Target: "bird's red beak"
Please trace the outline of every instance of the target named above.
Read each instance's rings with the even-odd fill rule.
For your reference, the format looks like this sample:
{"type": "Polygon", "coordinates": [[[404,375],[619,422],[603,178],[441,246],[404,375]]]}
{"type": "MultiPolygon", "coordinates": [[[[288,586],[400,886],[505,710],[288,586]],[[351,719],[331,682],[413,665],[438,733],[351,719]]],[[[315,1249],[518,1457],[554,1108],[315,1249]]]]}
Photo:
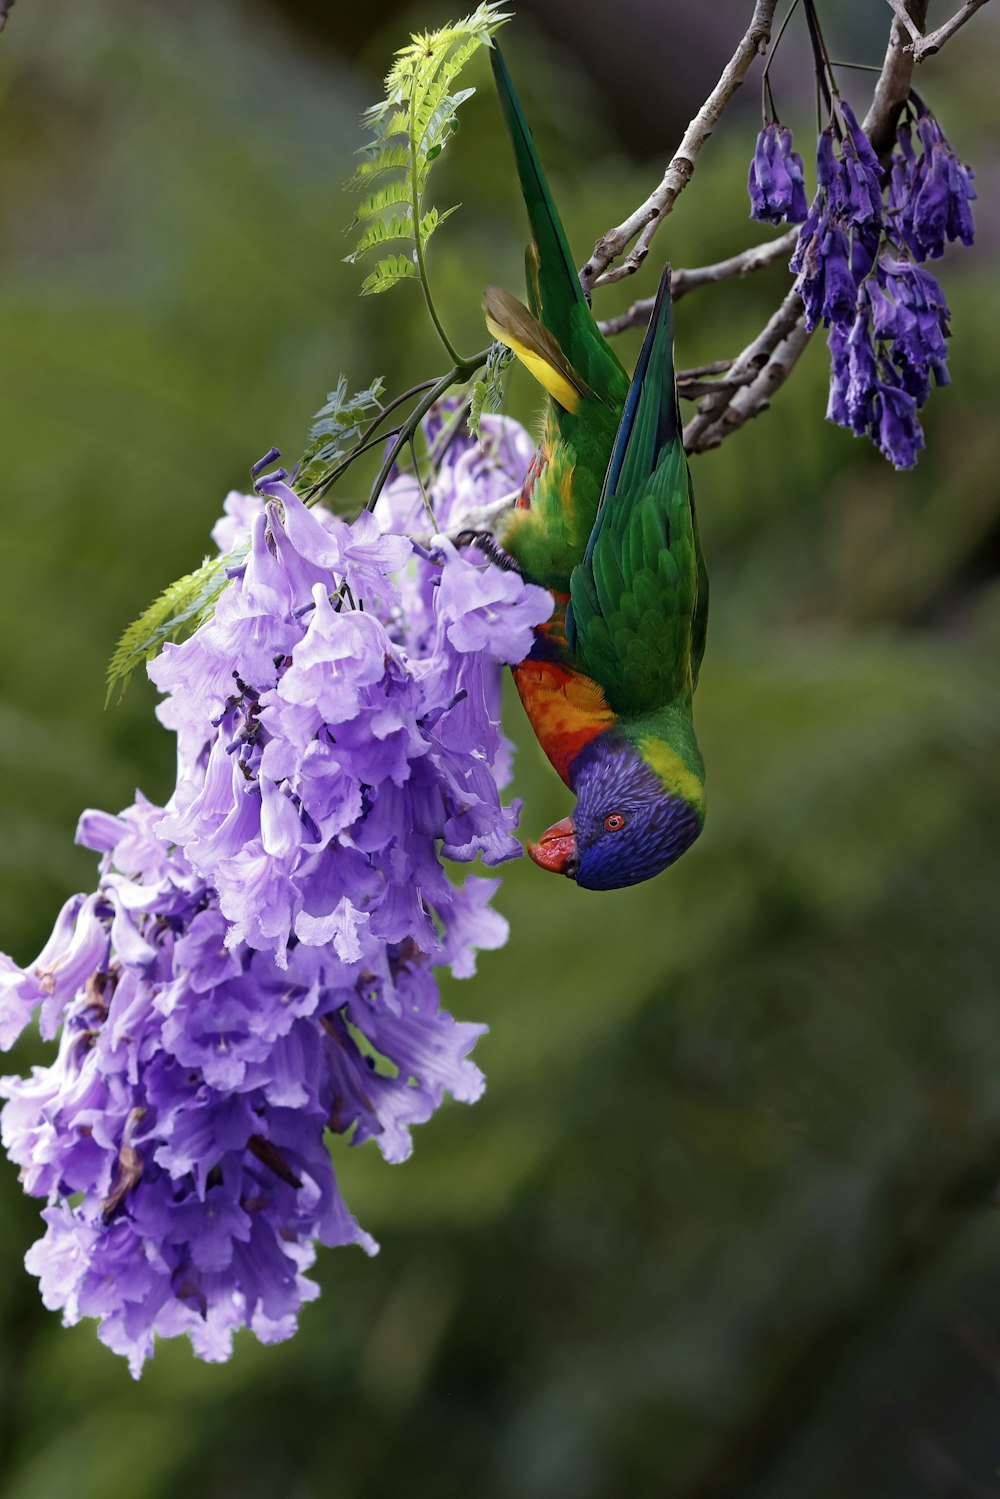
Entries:
{"type": "Polygon", "coordinates": [[[537,844],[528,843],[527,851],[531,859],[541,868],[572,877],[576,867],[577,849],[574,824],[568,817],[548,828],[537,844]]]}

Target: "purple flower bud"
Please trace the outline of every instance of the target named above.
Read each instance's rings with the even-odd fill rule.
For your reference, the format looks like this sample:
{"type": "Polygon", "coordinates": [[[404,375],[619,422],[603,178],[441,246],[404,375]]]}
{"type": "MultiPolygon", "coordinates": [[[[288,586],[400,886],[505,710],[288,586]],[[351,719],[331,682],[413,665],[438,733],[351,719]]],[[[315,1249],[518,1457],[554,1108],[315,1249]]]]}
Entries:
{"type": "Polygon", "coordinates": [[[933,116],[925,110],[918,118],[917,129],[923,148],[923,154],[913,174],[911,228],[912,238],[921,258],[938,258],[943,254],[945,242],[959,240],[967,246],[974,242],[974,226],[970,204],[976,197],[972,171],[958,159],[933,116]]]}
{"type": "MultiPolygon", "coordinates": [[[[804,304],[807,328],[814,329],[819,322],[847,324],[853,319],[857,292],[850,261],[850,249],[846,231],[839,221],[824,214],[819,219],[815,232],[803,247],[802,235],[791,268],[800,267],[796,285],[804,304]]],[[[801,232],[803,236],[810,224],[808,219],[801,232]]]]}
{"type": "Polygon", "coordinates": [[[902,390],[884,384],[880,386],[876,403],[878,410],[878,425],[874,439],[881,452],[899,469],[911,468],[916,460],[916,453],[925,446],[914,398],[902,390]]]}
{"type": "Polygon", "coordinates": [[[792,148],[792,134],[789,128],[768,121],[758,136],[748,178],[748,187],[751,203],[751,218],[776,224],[785,221],[790,223],[803,222],[807,213],[802,159],[792,148]]]}

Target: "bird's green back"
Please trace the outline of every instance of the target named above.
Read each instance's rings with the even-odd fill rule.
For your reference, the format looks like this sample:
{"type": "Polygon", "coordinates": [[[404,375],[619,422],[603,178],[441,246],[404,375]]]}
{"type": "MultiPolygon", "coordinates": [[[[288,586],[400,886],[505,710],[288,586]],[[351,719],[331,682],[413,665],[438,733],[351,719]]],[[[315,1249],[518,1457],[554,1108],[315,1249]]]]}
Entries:
{"type": "Polygon", "coordinates": [[[585,556],[573,572],[567,625],[570,648],[580,669],[600,683],[615,714],[633,718],[654,713],[673,703],[690,703],[703,651],[707,616],[707,579],[698,539],[689,471],[684,451],[674,376],[669,271],[665,272],[610,461],[598,513],[585,556]]]}

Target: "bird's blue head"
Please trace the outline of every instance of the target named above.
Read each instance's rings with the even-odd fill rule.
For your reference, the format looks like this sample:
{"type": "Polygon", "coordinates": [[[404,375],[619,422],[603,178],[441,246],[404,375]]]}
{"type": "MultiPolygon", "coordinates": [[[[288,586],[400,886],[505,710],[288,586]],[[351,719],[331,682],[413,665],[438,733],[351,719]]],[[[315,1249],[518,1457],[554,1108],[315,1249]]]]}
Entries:
{"type": "Polygon", "coordinates": [[[671,792],[633,744],[612,735],[601,735],[580,755],[574,767],[573,782],[578,801],[573,815],[547,830],[537,845],[528,845],[529,856],[541,867],[566,875],[585,888],[599,890],[624,887],[649,879],[677,860],[695,840],[702,829],[702,813],[682,795],[671,792]]]}

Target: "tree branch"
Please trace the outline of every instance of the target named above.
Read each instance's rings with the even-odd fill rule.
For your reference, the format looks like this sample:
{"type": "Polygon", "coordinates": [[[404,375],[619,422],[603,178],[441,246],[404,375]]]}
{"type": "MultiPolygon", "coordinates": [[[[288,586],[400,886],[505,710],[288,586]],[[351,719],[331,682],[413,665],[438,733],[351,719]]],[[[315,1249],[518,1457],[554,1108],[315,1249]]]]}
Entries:
{"type": "Polygon", "coordinates": [[[949,20],[931,33],[914,39],[912,50],[915,63],[920,63],[926,57],[936,53],[988,0],[965,0],[964,4],[949,20]]]}
{"type": "Polygon", "coordinates": [[[756,0],[749,27],[715,87],[688,127],[658,186],[642,204],[620,224],[604,234],[580,274],[581,283],[588,293],[596,286],[610,284],[635,272],[647,256],[650,244],[659,226],[692,176],[699,154],[756,57],[765,52],[770,38],[777,0],[756,0]],[[612,264],[638,235],[637,242],[621,266],[612,264]]]}
{"type": "MultiPolygon", "coordinates": [[[[685,427],[685,446],[689,452],[699,452],[718,446],[724,438],[764,410],[790,373],[809,340],[798,296],[793,287],[757,338],[735,359],[729,374],[730,381],[750,371],[752,376],[730,398],[721,391],[705,398],[696,415],[685,427]]],[[[893,18],[885,57],[863,125],[878,153],[886,154],[893,146],[898,114],[909,93],[914,65],[913,52],[907,47],[905,28],[897,15],[893,18]]],[[[900,0],[913,24],[921,27],[926,17],[927,0],[900,0]]]]}
{"type": "MultiPolygon", "coordinates": [[[[881,72],[875,86],[871,104],[863,122],[863,126],[876,153],[881,159],[890,153],[894,144],[898,115],[910,91],[914,62],[912,48],[907,42],[903,26],[897,13],[893,20],[881,72]]],[[[919,31],[926,19],[928,0],[901,0],[910,19],[919,31]]]]}
{"type": "Polygon", "coordinates": [[[906,9],[905,0],[887,0],[899,21],[905,28],[914,42],[918,41],[922,38],[922,33],[906,9]]]}
{"type": "Polygon", "coordinates": [[[699,452],[719,445],[723,437],[764,408],[774,392],[786,377],[808,339],[808,334],[796,345],[794,358],[789,362],[786,355],[778,364],[774,363],[779,346],[788,340],[802,320],[802,302],[793,286],[763,329],[733,362],[725,385],[735,381],[748,388],[731,397],[722,384],[702,401],[697,413],[685,427],[684,440],[687,452],[699,452]],[[754,391],[761,402],[754,410],[748,403],[754,391]]]}
{"type": "MultiPolygon", "coordinates": [[[[675,303],[690,292],[703,286],[746,275],[774,264],[793,250],[798,234],[798,228],[794,227],[775,240],[751,247],[721,261],[700,267],[675,269],[672,274],[672,299],[675,303]]],[[[650,297],[637,300],[626,312],[598,323],[601,332],[608,338],[634,326],[646,326],[656,298],[650,297]]]]}

